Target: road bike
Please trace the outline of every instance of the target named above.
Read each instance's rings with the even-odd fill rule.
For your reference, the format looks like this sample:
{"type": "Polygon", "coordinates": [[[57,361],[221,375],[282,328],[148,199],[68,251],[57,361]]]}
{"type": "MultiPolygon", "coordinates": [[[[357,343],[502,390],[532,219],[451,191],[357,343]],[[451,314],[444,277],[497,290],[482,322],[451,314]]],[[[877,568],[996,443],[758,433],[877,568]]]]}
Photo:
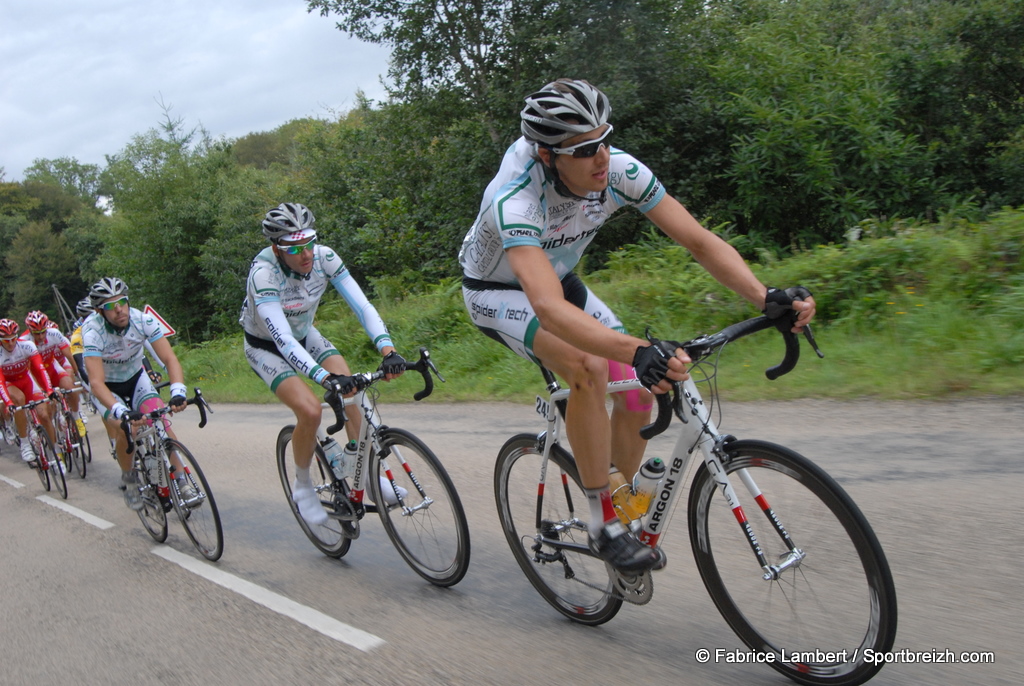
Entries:
{"type": "MultiPolygon", "coordinates": [[[[48,433],[40,421],[36,409],[39,405],[51,402],[48,398],[28,402],[21,406],[8,408],[11,414],[24,410],[28,413],[26,418],[29,422],[28,437],[35,459],[30,465],[34,467],[45,490],[51,491],[51,482],[63,499],[67,499],[68,495],[64,466],[57,454],[48,433]]],[[[22,439],[18,439],[19,446],[22,439]]]]}
{"type": "MultiPolygon", "coordinates": [[[[771,380],[791,371],[799,359],[799,338],[790,331],[792,322],[757,317],[681,344],[693,362],[690,380],[676,384],[673,394],[659,394],[656,420],[640,432],[647,440],[665,430],[676,417],[679,435],[647,512],[629,526],[644,544],[658,548],[686,482],[690,460],[695,453],[701,458],[689,481],[687,516],[691,551],[704,584],[720,613],[741,640],[780,673],[801,684],[860,684],[874,676],[883,664],[870,657],[890,650],[896,637],[897,605],[894,584],[884,552],[868,522],[848,494],[825,471],[789,448],[759,440],[742,440],[719,432],[711,415],[717,393],[717,368],[722,347],[738,338],[775,326],[786,340],[784,361],[765,372],[771,380]],[[710,400],[702,399],[697,383],[708,386],[710,400]]],[[[552,373],[542,370],[551,396],[537,399],[537,410],[546,420],[546,431],[513,436],[501,448],[495,465],[494,487],[501,527],[519,565],[536,590],[560,613],[579,623],[596,626],[613,618],[624,602],[642,605],[652,600],[654,588],[652,573],[624,574],[612,569],[589,550],[586,529],[587,506],[574,459],[562,441],[562,422],[568,390],[560,388],[552,373]]],[[[641,388],[637,380],[609,382],[609,393],[641,388]]],[[[804,332],[815,351],[821,355],[807,326],[804,332]]]]}
{"type": "MultiPolygon", "coordinates": [[[[326,555],[337,558],[344,556],[360,533],[360,522],[367,512],[376,512],[380,517],[386,532],[399,553],[415,572],[432,584],[447,587],[458,583],[468,570],[470,546],[468,525],[458,493],[440,460],[422,441],[410,432],[382,424],[377,405],[379,391],[374,385],[386,377],[382,371],[353,375],[359,392],[348,398],[339,398],[331,392],[325,394],[323,407],[334,410],[336,422],[325,430],[318,429],[314,461],[311,470],[313,485],[329,517],[325,524],[311,527],[301,516],[292,498],[295,465],[289,448],[295,425],[284,426],[275,445],[280,480],[290,507],[300,526],[312,543],[326,555]],[[323,449],[345,422],[344,406],[359,406],[363,417],[355,455],[348,454],[347,464],[332,470],[323,449]],[[371,503],[363,500],[367,489],[371,503]]],[[[443,381],[425,348],[421,348],[419,360],[407,369],[421,373],[425,388],[413,395],[417,401],[427,397],[433,390],[432,372],[443,381]]]]}
{"type": "MultiPolygon", "coordinates": [[[[142,507],[138,512],[139,517],[149,534],[158,542],[165,542],[168,532],[167,513],[173,509],[177,514],[189,538],[197,550],[208,560],[217,561],[223,553],[223,531],[219,512],[210,486],[195,457],[181,442],[168,436],[165,415],[172,411],[168,405],[142,415],[146,423],[135,430],[134,439],[131,425],[126,416],[120,424],[128,440],[128,453],[133,456],[133,467],[137,473],[142,499],[142,507]],[[182,476],[192,494],[184,493],[178,480],[182,476]],[[180,472],[173,462],[175,456],[183,467],[180,472]]],[[[195,388],[193,398],[186,400],[187,404],[196,406],[200,413],[199,427],[204,428],[207,422],[207,411],[213,412],[199,389],[195,388]]]]}
{"type": "Polygon", "coordinates": [[[87,463],[86,454],[83,444],[88,439],[79,433],[75,419],[75,414],[71,412],[66,399],[66,395],[81,391],[80,387],[75,389],[69,389],[55,388],[56,395],[53,406],[54,412],[53,422],[56,436],[56,442],[63,459],[66,474],[73,470],[84,480],[87,472],[87,463]]]}

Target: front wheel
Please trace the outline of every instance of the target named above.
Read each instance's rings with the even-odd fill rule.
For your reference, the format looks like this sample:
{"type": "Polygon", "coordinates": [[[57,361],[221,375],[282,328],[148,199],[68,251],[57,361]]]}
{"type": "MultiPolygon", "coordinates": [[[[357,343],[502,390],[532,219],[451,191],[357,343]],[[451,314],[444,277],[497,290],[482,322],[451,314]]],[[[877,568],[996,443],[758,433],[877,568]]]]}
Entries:
{"type": "Polygon", "coordinates": [[[164,502],[159,493],[158,484],[161,479],[157,470],[166,470],[161,457],[159,463],[155,456],[146,459],[142,456],[141,451],[149,451],[154,447],[150,444],[144,448],[136,445],[135,465],[138,477],[138,486],[128,485],[129,488],[138,487],[141,493],[142,507],[137,513],[144,527],[155,541],[162,543],[166,540],[168,533],[168,524],[164,502]]]}
{"type": "Polygon", "coordinates": [[[553,446],[548,463],[544,464],[543,447],[536,434],[520,434],[509,439],[500,451],[495,465],[494,490],[500,523],[514,556],[527,578],[545,600],[559,612],[576,622],[588,625],[599,625],[613,618],[622,606],[622,597],[616,594],[612,578],[604,562],[591,554],[588,547],[588,534],[585,520],[587,504],[574,459],[558,445],[553,446]]]}
{"type": "Polygon", "coordinates": [[[895,639],[897,616],[895,589],[885,555],[867,520],[843,489],[821,469],[792,450],[761,441],[737,441],[727,446],[728,455],[723,465],[745,508],[749,524],[769,565],[788,567],[771,571],[762,569],[738,520],[719,491],[705,464],[695,474],[689,501],[689,532],[696,563],[708,592],[732,629],[751,650],[776,653],[771,666],[797,683],[852,686],[867,681],[883,666],[868,661],[867,650],[883,654],[891,649],[895,639]],[[743,482],[753,482],[761,494],[755,502],[743,482]],[[792,547],[785,543],[779,529],[788,534],[792,547]]]}
{"type": "Polygon", "coordinates": [[[173,465],[175,455],[179,458],[183,467],[184,475],[176,470],[169,482],[169,487],[171,500],[189,537],[198,551],[208,560],[217,561],[223,553],[223,531],[218,509],[210,486],[197,461],[188,449],[178,441],[173,439],[166,439],[164,446],[173,465]],[[191,493],[182,494],[178,479],[183,478],[191,493]]]}
{"type": "Polygon", "coordinates": [[[49,459],[46,455],[37,433],[34,431],[30,430],[29,437],[25,440],[29,440],[35,457],[36,470],[39,478],[45,490],[50,492],[51,488],[51,484],[49,466],[49,459]]]}
{"type": "Polygon", "coordinates": [[[45,430],[40,426],[36,426],[35,430],[37,438],[33,445],[37,448],[37,460],[41,468],[45,463],[49,478],[63,499],[67,499],[68,495],[65,473],[65,468],[61,460],[57,455],[52,442],[45,430]],[[41,451],[45,456],[45,460],[39,459],[41,451]]]}
{"type": "Polygon", "coordinates": [[[82,480],[86,477],[87,467],[82,446],[82,440],[73,417],[70,413],[61,413],[57,428],[60,439],[64,447],[64,461],[68,474],[73,469],[82,480]]]}
{"type": "Polygon", "coordinates": [[[373,460],[369,488],[386,531],[398,551],[415,572],[437,586],[447,587],[458,583],[467,572],[470,556],[470,544],[468,524],[458,493],[439,459],[420,439],[405,430],[389,428],[380,437],[381,449],[391,454],[373,460]]]}
{"type": "MultiPolygon", "coordinates": [[[[324,524],[311,527],[302,517],[292,497],[292,485],[294,481],[295,464],[290,447],[294,425],[287,425],[280,431],[276,445],[277,462],[280,480],[289,506],[300,527],[315,547],[329,557],[340,558],[347,553],[351,545],[351,537],[344,535],[342,522],[330,516],[324,524]]],[[[310,470],[313,487],[330,513],[334,511],[333,501],[332,480],[329,466],[325,463],[321,450],[317,446],[310,470]]]]}

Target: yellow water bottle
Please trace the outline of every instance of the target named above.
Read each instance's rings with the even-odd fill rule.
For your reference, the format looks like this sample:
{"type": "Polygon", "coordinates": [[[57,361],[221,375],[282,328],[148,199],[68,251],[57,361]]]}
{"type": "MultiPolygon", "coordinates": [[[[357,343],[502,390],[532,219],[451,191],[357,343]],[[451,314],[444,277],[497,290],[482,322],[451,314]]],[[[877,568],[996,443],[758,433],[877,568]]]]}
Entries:
{"type": "Polygon", "coordinates": [[[610,489],[612,497],[612,503],[621,521],[628,526],[630,522],[640,516],[635,511],[631,502],[632,498],[631,486],[627,483],[625,478],[619,470],[613,468],[609,475],[610,489]]]}

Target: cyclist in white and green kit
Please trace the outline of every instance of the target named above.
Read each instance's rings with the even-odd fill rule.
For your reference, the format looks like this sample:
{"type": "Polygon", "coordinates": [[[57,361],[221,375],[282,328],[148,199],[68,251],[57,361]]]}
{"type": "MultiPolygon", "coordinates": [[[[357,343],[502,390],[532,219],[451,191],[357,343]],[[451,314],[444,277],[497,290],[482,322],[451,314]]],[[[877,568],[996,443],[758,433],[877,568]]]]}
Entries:
{"type": "MultiPolygon", "coordinates": [[[[404,373],[406,362],[396,351],[383,321],[335,251],[317,243],[314,215],[300,203],[285,203],[267,212],[262,224],[263,233],[272,244],[259,253],[252,262],[246,285],[246,296],[239,321],[245,332],[244,352],[251,368],[294,413],[296,421],[292,442],[296,476],[291,495],[305,521],[314,526],[326,523],[327,515],[313,489],[310,472],[316,441],[316,433],[322,418],[321,400],[306,386],[305,377],[340,395],[349,395],[355,389],[348,365],[334,345],[312,325],[321,298],[330,286],[336,289],[356,314],[365,331],[383,357],[381,368],[389,380],[404,373]]],[[[361,420],[358,407],[351,405],[346,410],[346,431],[350,439],[357,438],[361,420]]]]}
{"type": "Polygon", "coordinates": [[[643,213],[668,236],[687,249],[712,276],[771,317],[791,308],[798,311],[797,331],[814,316],[814,301],[794,301],[793,293],[764,287],[733,248],[702,226],[673,198],[645,165],[627,153],[610,146],[610,106],[606,95],[586,81],[559,79],[527,97],[521,116],[522,135],[506,152],[498,172],[485,191],[477,219],[465,237],[459,258],[464,271],[463,294],[471,319],[479,329],[523,357],[542,364],[566,381],[571,390],[566,415],[566,430],[588,499],[590,544],[595,553],[620,570],[630,572],[654,568],[664,563],[653,550],[639,543],[617,519],[608,489],[611,460],[627,478],[638,470],[646,446],[637,431],[649,421],[651,398],[645,391],[616,395],[610,419],[604,405],[607,381],[637,376],[645,387],[657,393],[670,391],[671,382],[687,379],[685,352],[662,342],[654,344],[626,333],[619,319],[572,271],[602,225],[618,209],[631,205],[643,213]]]}

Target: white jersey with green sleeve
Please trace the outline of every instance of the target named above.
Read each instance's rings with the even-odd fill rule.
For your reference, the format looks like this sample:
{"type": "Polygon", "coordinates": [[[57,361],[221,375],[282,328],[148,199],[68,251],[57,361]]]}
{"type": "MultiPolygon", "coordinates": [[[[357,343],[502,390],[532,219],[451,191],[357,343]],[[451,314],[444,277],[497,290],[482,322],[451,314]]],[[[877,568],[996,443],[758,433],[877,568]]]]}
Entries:
{"type": "Polygon", "coordinates": [[[611,147],[607,191],[603,193],[592,192],[582,200],[561,195],[555,189],[542,164],[533,157],[534,145],[521,137],[506,152],[498,173],[486,189],[476,221],[464,239],[459,258],[465,276],[474,279],[518,286],[505,254],[505,249],[523,245],[542,247],[560,279],[573,269],[601,226],[613,212],[628,205],[646,213],[660,202],[665,194],[665,189],[648,168],[628,153],[611,147]]]}
{"type": "Polygon", "coordinates": [[[329,373],[315,362],[300,342],[310,331],[320,301],[330,284],[345,300],[378,350],[393,345],[385,324],[335,251],[319,244],[314,247],[314,259],[311,271],[306,276],[289,270],[275,255],[271,246],[266,248],[253,259],[246,285],[246,295],[239,320],[246,334],[274,343],[283,358],[294,368],[320,384],[329,373]]]}
{"type": "Polygon", "coordinates": [[[83,357],[100,357],[103,363],[105,382],[114,383],[127,381],[143,368],[142,360],[146,342],[152,343],[164,337],[164,332],[158,321],[152,316],[134,308],[129,308],[129,322],[125,329],[120,331],[111,326],[99,312],[88,315],[82,326],[83,357]]]}

